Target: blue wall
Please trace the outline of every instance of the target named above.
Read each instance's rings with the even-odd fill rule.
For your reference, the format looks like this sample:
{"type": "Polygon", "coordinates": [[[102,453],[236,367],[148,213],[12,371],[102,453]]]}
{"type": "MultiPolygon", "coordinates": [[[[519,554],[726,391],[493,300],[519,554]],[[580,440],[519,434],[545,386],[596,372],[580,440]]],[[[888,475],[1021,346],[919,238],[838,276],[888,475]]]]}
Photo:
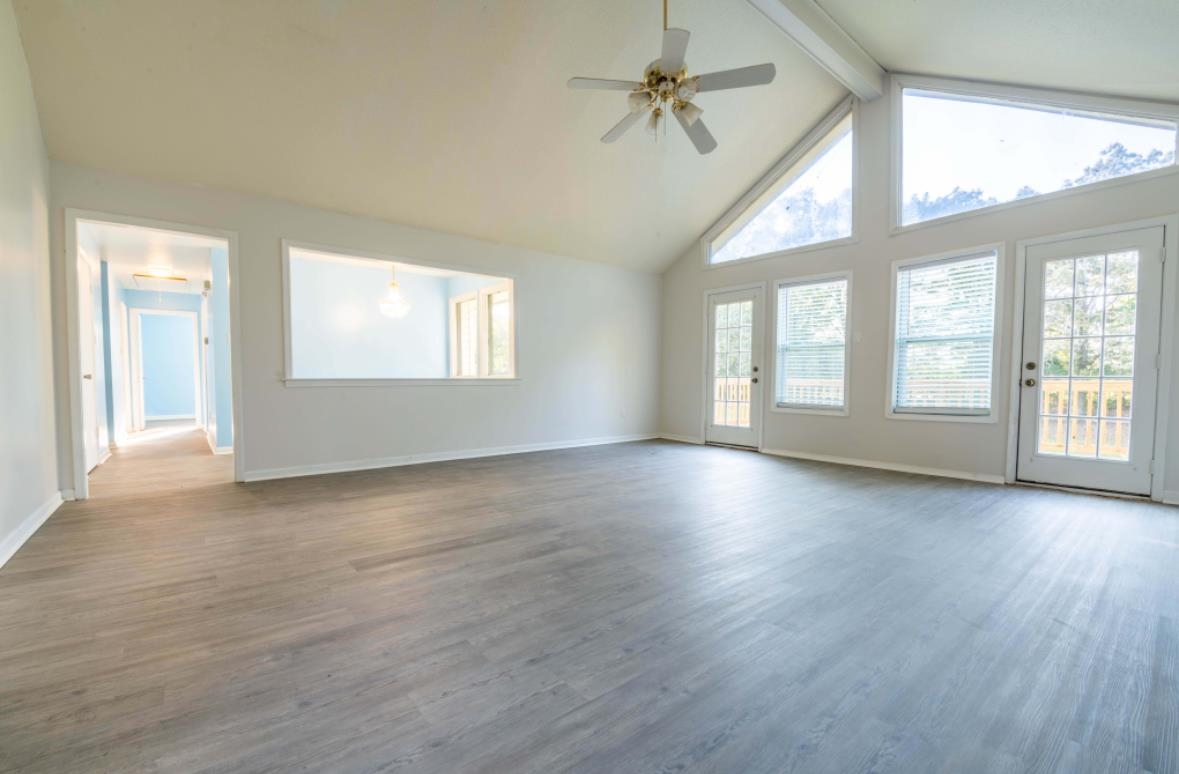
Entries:
{"type": "Polygon", "coordinates": [[[195,416],[197,367],[195,357],[194,319],[188,317],[168,314],[142,314],[140,320],[144,410],[144,418],[195,416]]]}
{"type": "Polygon", "coordinates": [[[289,269],[292,317],[291,325],[292,375],[297,378],[445,378],[447,374],[447,332],[448,286],[446,278],[401,271],[397,277],[406,300],[412,305],[406,317],[396,320],[380,315],[379,306],[391,277],[389,265],[378,262],[352,262],[302,256],[292,250],[289,269]]]}
{"type": "MultiPolygon", "coordinates": [[[[202,338],[206,335],[203,323],[200,319],[201,305],[201,296],[196,293],[161,292],[123,289],[123,299],[129,314],[132,309],[148,309],[196,312],[198,316],[198,333],[202,338]]],[[[153,415],[147,404],[147,386],[145,381],[145,417],[150,419],[153,415]]],[[[191,416],[193,409],[191,400],[186,411],[178,412],[191,416]]],[[[149,356],[145,348],[144,355],[145,366],[149,356]]],[[[188,351],[188,357],[191,358],[191,344],[188,351]]],[[[198,417],[198,421],[204,422],[204,417],[198,417]]],[[[191,368],[188,369],[189,377],[191,382],[191,368]]],[[[191,327],[188,335],[191,339],[191,327]]],[[[202,362],[201,367],[203,372],[204,363],[202,362]]]]}

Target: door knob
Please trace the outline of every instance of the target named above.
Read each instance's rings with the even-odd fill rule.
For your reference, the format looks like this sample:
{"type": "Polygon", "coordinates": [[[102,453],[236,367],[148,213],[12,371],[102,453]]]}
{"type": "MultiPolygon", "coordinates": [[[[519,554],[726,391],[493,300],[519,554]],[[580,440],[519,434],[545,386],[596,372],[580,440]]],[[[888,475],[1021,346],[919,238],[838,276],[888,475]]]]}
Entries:
{"type": "Polygon", "coordinates": [[[87,373],[89,374],[83,374],[83,378],[89,380],[93,378],[92,374],[87,373]]]}
{"type": "Polygon", "coordinates": [[[1035,369],[1037,364],[1033,361],[1029,361],[1025,364],[1025,368],[1030,371],[1035,369]]]}
{"type": "Polygon", "coordinates": [[[1033,378],[1027,378],[1024,382],[1025,386],[1032,387],[1036,385],[1036,380],[1033,378]]]}
{"type": "Polygon", "coordinates": [[[755,384],[758,383],[758,379],[757,377],[753,377],[750,382],[755,384]]]}

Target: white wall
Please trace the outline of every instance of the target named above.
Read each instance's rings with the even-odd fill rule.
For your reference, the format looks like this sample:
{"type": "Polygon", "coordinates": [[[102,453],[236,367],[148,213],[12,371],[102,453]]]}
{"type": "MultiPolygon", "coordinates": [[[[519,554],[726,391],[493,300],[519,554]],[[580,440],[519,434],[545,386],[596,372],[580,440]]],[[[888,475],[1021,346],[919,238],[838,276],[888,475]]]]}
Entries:
{"type": "MultiPolygon", "coordinates": [[[[231,230],[238,234],[239,275],[231,278],[241,295],[240,341],[234,341],[234,368],[241,372],[243,425],[238,436],[247,478],[360,464],[418,455],[447,455],[495,448],[653,435],[657,429],[660,277],[499,244],[339,214],[221,190],[162,183],[54,162],[51,167],[54,246],[62,246],[63,208],[73,207],[231,230]],[[280,245],[282,238],[402,257],[409,262],[437,263],[516,279],[519,380],[493,385],[472,384],[365,387],[294,387],[284,385],[280,245]]],[[[56,273],[54,295],[59,310],[64,306],[64,283],[56,273]]],[[[62,454],[63,477],[72,478],[70,455],[62,454]]],[[[59,353],[66,350],[63,330],[57,332],[59,353]]],[[[60,402],[58,416],[66,416],[69,407],[60,402]]]]}
{"type": "MultiPolygon", "coordinates": [[[[981,212],[960,221],[925,227],[893,236],[888,234],[889,146],[889,100],[883,99],[862,106],[858,130],[860,188],[856,211],[858,243],[706,269],[699,250],[691,250],[664,274],[661,425],[663,433],[692,439],[700,437],[704,385],[702,300],[706,290],[765,280],[770,301],[775,280],[842,270],[852,270],[850,414],[846,417],[765,412],[763,448],[931,468],[1001,478],[1005,471],[1016,241],[1179,212],[1179,172],[992,212],[981,212]],[[1006,243],[1002,288],[1000,380],[994,403],[999,422],[987,424],[895,420],[884,417],[887,399],[891,261],[928,255],[995,242],[1006,243]]],[[[1166,488],[1179,498],[1179,391],[1173,391],[1170,427],[1166,488]]],[[[772,366],[773,335],[765,336],[764,373],[772,366]]]]}
{"type": "Polygon", "coordinates": [[[48,222],[48,165],[27,68],[10,1],[0,0],[0,251],[0,364],[0,454],[0,565],[60,502],[55,464],[54,387],[52,370],[48,222]]]}

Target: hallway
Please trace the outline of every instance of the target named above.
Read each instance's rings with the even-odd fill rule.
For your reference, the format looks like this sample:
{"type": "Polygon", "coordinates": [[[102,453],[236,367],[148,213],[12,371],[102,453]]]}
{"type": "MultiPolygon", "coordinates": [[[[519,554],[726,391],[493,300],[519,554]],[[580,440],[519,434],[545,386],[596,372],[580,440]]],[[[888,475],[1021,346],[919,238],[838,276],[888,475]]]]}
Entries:
{"type": "Polygon", "coordinates": [[[147,429],[132,434],[122,446],[113,448],[110,459],[90,473],[90,494],[92,500],[105,501],[111,498],[134,498],[146,495],[228,484],[233,481],[233,454],[215,455],[211,453],[203,429],[193,427],[192,421],[182,422],[149,422],[147,429]]]}

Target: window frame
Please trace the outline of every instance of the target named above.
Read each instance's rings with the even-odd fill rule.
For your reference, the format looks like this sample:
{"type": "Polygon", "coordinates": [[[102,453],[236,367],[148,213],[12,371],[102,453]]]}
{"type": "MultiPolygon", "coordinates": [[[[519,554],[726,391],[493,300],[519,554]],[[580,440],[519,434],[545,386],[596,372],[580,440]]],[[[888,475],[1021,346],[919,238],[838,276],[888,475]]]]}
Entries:
{"type": "Polygon", "coordinates": [[[912,421],[928,421],[985,424],[996,424],[1000,413],[1001,359],[1002,322],[1006,299],[1004,290],[1005,264],[1005,243],[999,242],[963,248],[936,254],[896,260],[891,264],[890,305],[887,393],[885,397],[885,416],[889,419],[912,421]],[[927,408],[918,410],[906,409],[897,411],[895,404],[897,381],[897,344],[898,278],[900,270],[917,266],[971,259],[994,252],[996,264],[991,356],[991,390],[990,407],[986,413],[957,413],[952,409],[927,408]]]}
{"type": "Polygon", "coordinates": [[[449,379],[469,379],[481,377],[478,341],[479,304],[477,292],[471,292],[452,297],[448,300],[449,328],[449,348],[450,374],[449,379]],[[461,322],[459,311],[460,305],[474,301],[476,305],[476,373],[472,375],[458,374],[462,359],[461,343],[462,339],[461,322]]]}
{"type": "Polygon", "coordinates": [[[505,272],[488,273],[487,269],[433,260],[401,257],[372,251],[282,238],[280,242],[282,287],[281,292],[284,356],[282,382],[285,387],[306,388],[338,387],[441,386],[509,386],[520,382],[516,342],[518,335],[516,328],[519,318],[514,290],[516,275],[505,272]],[[367,259],[477,275],[503,280],[495,286],[507,285],[511,288],[512,308],[511,350],[512,354],[513,375],[497,377],[393,378],[342,377],[324,378],[299,378],[292,375],[293,356],[292,345],[290,266],[292,250],[304,250],[351,258],[367,259]]]}
{"type": "Polygon", "coordinates": [[[480,378],[495,379],[509,379],[515,377],[515,304],[514,285],[510,280],[478,289],[478,309],[480,328],[480,378]],[[510,373],[502,376],[491,375],[491,352],[493,345],[492,337],[491,298],[501,292],[507,292],[509,300],[509,321],[508,353],[510,373]]]}
{"type": "Polygon", "coordinates": [[[698,244],[705,270],[714,269],[845,245],[858,243],[860,206],[859,161],[862,142],[860,132],[859,101],[851,96],[845,98],[818,123],[780,159],[701,236],[698,244]],[[815,148],[833,128],[850,115],[853,139],[852,158],[852,230],[849,236],[718,263],[712,263],[713,243],[736,222],[742,219],[759,198],[776,186],[792,171],[794,166],[815,148]]]}
{"type": "Polygon", "coordinates": [[[1179,174],[1179,130],[1176,134],[1176,162],[1170,166],[1082,185],[904,225],[901,220],[903,205],[903,93],[906,88],[939,92],[971,99],[1026,103],[1052,108],[1144,119],[1179,122],[1179,105],[1140,99],[1109,97],[1057,90],[1014,86],[993,83],[907,74],[893,74],[889,76],[890,134],[889,233],[893,235],[1023,206],[1105,189],[1153,178],[1179,174]]]}
{"type": "Polygon", "coordinates": [[[851,353],[854,336],[852,327],[853,315],[853,272],[849,269],[820,274],[778,279],[774,284],[774,292],[770,325],[773,352],[772,367],[769,376],[769,388],[770,411],[775,413],[843,417],[850,416],[850,392],[852,361],[851,353]],[[780,349],[777,337],[779,325],[778,314],[780,293],[783,288],[832,282],[840,280],[846,281],[843,393],[843,403],[841,407],[827,407],[816,405],[792,404],[781,404],[777,402],[778,386],[778,370],[780,349]]]}

